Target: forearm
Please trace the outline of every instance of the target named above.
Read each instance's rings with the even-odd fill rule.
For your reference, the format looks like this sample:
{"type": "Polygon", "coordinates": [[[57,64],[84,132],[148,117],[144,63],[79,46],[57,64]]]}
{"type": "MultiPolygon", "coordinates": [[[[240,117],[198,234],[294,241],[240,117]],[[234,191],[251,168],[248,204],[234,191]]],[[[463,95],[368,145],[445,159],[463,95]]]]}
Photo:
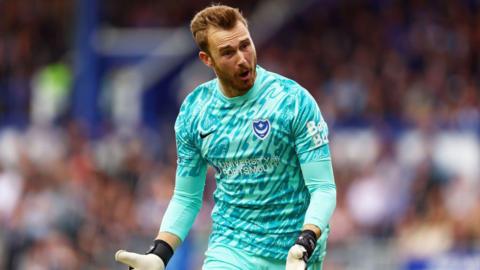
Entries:
{"type": "MultiPolygon", "coordinates": [[[[302,231],[293,245],[288,252],[286,264],[286,270],[306,269],[308,260],[314,252],[318,240],[327,227],[336,205],[336,191],[330,157],[329,155],[302,164],[301,169],[305,183],[311,196],[309,205],[306,212],[302,231]]],[[[329,153],[327,147],[325,153],[329,153]]]]}
{"type": "Polygon", "coordinates": [[[164,215],[157,238],[165,241],[175,249],[184,240],[192,226],[201,207],[206,175],[206,168],[203,168],[197,176],[182,176],[177,173],[174,194],[164,215]]]}
{"type": "Polygon", "coordinates": [[[308,228],[315,232],[318,238],[327,227],[336,205],[336,189],[331,162],[331,160],[326,158],[321,160],[302,164],[302,173],[303,173],[306,185],[311,195],[310,203],[305,216],[304,224],[304,228],[308,228]]]}

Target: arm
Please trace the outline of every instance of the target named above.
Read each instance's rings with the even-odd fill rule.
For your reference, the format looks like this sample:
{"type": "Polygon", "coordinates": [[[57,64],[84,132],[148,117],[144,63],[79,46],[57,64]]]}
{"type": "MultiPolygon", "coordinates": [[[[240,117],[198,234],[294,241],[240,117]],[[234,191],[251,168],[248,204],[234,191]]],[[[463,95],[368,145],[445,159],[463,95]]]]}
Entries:
{"type": "MultiPolygon", "coordinates": [[[[317,239],[320,237],[322,231],[325,231],[331,217],[336,206],[336,186],[334,180],[333,170],[330,158],[323,158],[321,160],[307,163],[301,165],[303,176],[304,174],[305,183],[311,195],[311,200],[306,213],[303,230],[309,229],[315,232],[317,239]]],[[[326,145],[322,147],[328,147],[326,145]]]]}
{"type": "Polygon", "coordinates": [[[173,255],[174,251],[186,237],[202,205],[202,200],[206,177],[207,165],[205,161],[201,156],[195,144],[193,127],[188,106],[183,104],[175,125],[178,161],[177,159],[177,165],[174,193],[164,216],[158,233],[151,249],[144,255],[129,252],[121,250],[115,254],[115,259],[131,267],[129,269],[144,270],[164,270],[168,262],[173,255]]]}
{"type": "Polygon", "coordinates": [[[295,143],[295,149],[301,165],[301,169],[305,184],[310,194],[310,203],[306,212],[302,231],[297,240],[288,253],[287,262],[287,269],[305,269],[306,263],[315,249],[317,240],[326,229],[336,205],[336,192],[329,148],[328,131],[328,127],[322,116],[319,108],[312,96],[304,89],[300,89],[295,98],[295,103],[294,118],[292,122],[292,131],[295,143]]]}
{"type": "Polygon", "coordinates": [[[199,173],[194,176],[182,176],[181,171],[192,171],[184,168],[177,168],[176,183],[173,196],[165,214],[158,234],[151,249],[144,255],[129,252],[121,250],[117,252],[115,256],[116,260],[136,269],[141,270],[163,270],[172,256],[175,250],[186,237],[201,207],[206,175],[206,165],[201,168],[195,168],[199,173]]]}
{"type": "MultiPolygon", "coordinates": [[[[325,231],[336,205],[336,189],[331,162],[330,158],[323,158],[318,161],[310,162],[301,165],[302,171],[306,185],[311,195],[310,203],[306,213],[305,219],[302,231],[294,246],[290,249],[287,261],[287,269],[304,269],[307,261],[315,249],[317,240],[321,235],[322,231],[325,231]]],[[[323,147],[329,147],[326,145],[323,147]]]]}
{"type": "Polygon", "coordinates": [[[177,168],[176,183],[173,196],[167,209],[162,221],[159,232],[156,238],[165,241],[175,250],[185,238],[190,230],[201,207],[206,177],[206,165],[202,165],[202,167],[197,169],[198,171],[195,176],[183,176],[190,174],[184,172],[189,170],[189,168],[177,168]]]}

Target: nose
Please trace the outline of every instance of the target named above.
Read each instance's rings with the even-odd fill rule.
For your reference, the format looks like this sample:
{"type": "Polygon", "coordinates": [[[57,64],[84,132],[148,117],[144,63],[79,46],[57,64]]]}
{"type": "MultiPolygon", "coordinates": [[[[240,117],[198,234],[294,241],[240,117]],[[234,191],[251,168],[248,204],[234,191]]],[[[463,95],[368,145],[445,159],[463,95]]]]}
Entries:
{"type": "Polygon", "coordinates": [[[238,65],[241,66],[245,65],[247,64],[247,60],[243,52],[242,51],[238,51],[238,65]]]}

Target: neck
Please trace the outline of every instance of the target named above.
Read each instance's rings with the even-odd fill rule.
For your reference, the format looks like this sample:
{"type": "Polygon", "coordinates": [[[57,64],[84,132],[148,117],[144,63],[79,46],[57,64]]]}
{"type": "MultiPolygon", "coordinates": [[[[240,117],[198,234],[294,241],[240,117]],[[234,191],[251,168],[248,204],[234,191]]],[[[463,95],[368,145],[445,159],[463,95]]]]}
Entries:
{"type": "Polygon", "coordinates": [[[250,90],[240,90],[236,89],[229,85],[224,82],[223,80],[219,79],[220,85],[221,86],[220,88],[222,92],[226,97],[231,98],[244,95],[245,94],[250,90]]]}

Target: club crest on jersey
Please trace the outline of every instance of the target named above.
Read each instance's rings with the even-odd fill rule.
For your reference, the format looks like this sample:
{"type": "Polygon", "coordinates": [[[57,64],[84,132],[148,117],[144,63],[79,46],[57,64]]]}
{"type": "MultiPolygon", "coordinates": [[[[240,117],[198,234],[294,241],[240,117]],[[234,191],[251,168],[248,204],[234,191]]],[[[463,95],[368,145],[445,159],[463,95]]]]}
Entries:
{"type": "Polygon", "coordinates": [[[262,140],[266,138],[268,135],[270,131],[270,124],[268,120],[266,119],[260,119],[256,120],[253,120],[252,125],[254,133],[258,138],[262,140]]]}

